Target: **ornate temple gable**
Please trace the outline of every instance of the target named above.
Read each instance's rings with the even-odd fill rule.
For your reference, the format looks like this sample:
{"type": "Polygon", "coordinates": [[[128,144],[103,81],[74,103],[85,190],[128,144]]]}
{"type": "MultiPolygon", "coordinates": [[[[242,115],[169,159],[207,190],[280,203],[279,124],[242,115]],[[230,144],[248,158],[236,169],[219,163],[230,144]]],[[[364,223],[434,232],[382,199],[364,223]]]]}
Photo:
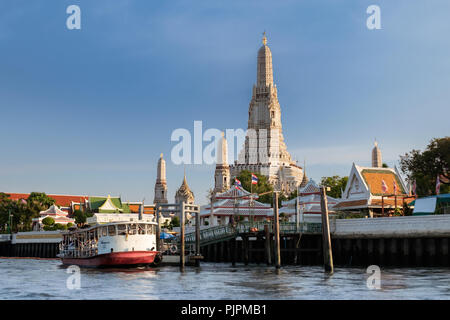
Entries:
{"type": "Polygon", "coordinates": [[[349,179],[344,192],[342,196],[343,199],[360,199],[364,198],[369,199],[370,195],[369,187],[368,186],[361,175],[360,167],[353,164],[349,177],[349,179]]]}
{"type": "Polygon", "coordinates": [[[106,200],[98,209],[99,210],[119,210],[119,208],[117,207],[112,203],[110,195],[109,194],[106,200]]]}

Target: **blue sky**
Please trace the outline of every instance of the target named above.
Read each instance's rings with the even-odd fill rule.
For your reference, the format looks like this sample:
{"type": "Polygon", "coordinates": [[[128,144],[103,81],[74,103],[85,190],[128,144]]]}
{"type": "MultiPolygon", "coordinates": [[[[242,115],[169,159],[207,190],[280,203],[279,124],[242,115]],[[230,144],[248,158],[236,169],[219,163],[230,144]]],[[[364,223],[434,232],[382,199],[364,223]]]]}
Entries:
{"type": "MultiPolygon", "coordinates": [[[[392,166],[398,161],[400,155],[414,148],[423,149],[431,138],[449,136],[450,96],[450,26],[448,1],[336,1],[232,1],[212,0],[178,1],[109,0],[83,1],[43,0],[37,1],[5,0],[0,3],[0,105],[2,146],[0,156],[0,190],[12,192],[40,191],[60,194],[121,195],[124,200],[137,201],[145,197],[147,202],[152,202],[157,160],[161,151],[167,160],[167,174],[170,200],[182,182],[184,166],[176,166],[170,162],[170,152],[175,143],[170,141],[171,132],[179,127],[193,131],[194,120],[203,120],[203,128],[246,128],[251,91],[256,77],[256,53],[261,44],[261,32],[266,31],[273,56],[274,74],[281,106],[284,135],[290,154],[302,164],[306,161],[307,175],[318,181],[322,176],[348,174],[352,164],[369,165],[373,140],[377,139],[383,154],[383,161],[392,166]],[[81,7],[81,30],[68,30],[66,9],[71,3],[81,7]],[[381,7],[381,30],[368,30],[366,8],[374,3],[381,7]]],[[[206,202],[206,190],[213,186],[214,165],[187,165],[186,169],[188,181],[199,203],[206,202]]]]}

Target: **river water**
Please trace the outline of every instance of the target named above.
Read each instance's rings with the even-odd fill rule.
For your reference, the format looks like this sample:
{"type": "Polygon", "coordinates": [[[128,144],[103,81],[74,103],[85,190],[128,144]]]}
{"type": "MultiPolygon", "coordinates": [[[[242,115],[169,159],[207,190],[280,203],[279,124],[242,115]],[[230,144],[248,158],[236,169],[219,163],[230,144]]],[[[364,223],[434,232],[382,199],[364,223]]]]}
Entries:
{"type": "Polygon", "coordinates": [[[225,263],[202,263],[201,268],[187,267],[181,274],[178,267],[166,266],[157,268],[139,269],[80,269],[80,289],[67,289],[68,278],[72,276],[59,260],[13,259],[0,259],[0,299],[156,299],[170,300],[189,299],[197,300],[214,299],[269,299],[273,300],[306,299],[450,299],[450,269],[440,268],[403,268],[381,269],[381,289],[369,289],[366,283],[369,275],[363,268],[335,268],[335,273],[331,276],[325,275],[321,267],[301,266],[286,266],[277,272],[274,267],[263,265],[238,265],[234,267],[225,263]]]}

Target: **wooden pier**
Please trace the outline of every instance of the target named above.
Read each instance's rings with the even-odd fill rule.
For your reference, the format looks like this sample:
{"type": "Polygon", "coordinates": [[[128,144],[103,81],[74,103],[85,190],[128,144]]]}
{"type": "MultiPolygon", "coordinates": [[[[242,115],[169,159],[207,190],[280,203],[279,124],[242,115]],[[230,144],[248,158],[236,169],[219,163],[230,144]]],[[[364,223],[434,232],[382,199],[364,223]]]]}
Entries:
{"type": "MultiPolygon", "coordinates": [[[[348,219],[330,220],[331,247],[334,265],[342,267],[366,267],[370,265],[406,267],[407,266],[450,267],[450,215],[434,215],[428,216],[393,217],[366,219],[348,219]]],[[[245,222],[233,227],[227,225],[200,230],[200,252],[205,262],[212,262],[236,264],[261,264],[275,266],[275,251],[274,224],[267,222],[249,223],[245,222]]],[[[296,223],[280,222],[280,256],[281,266],[292,265],[323,265],[322,228],[321,223],[300,223],[298,227],[296,223]]],[[[31,232],[14,234],[11,242],[10,235],[0,235],[0,256],[11,257],[55,258],[58,253],[61,237],[59,231],[51,232],[31,232]]],[[[195,232],[189,232],[185,234],[186,254],[196,253],[195,232]]]]}

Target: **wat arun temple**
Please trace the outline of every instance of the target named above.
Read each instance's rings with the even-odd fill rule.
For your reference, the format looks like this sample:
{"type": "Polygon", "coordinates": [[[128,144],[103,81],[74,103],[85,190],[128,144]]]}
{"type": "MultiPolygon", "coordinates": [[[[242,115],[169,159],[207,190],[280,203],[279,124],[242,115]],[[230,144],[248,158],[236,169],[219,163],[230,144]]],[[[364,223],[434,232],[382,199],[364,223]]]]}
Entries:
{"type": "Polygon", "coordinates": [[[282,131],[281,114],[281,110],[278,98],[276,85],[273,80],[272,54],[267,42],[265,32],[262,40],[263,44],[258,52],[257,59],[257,80],[252,91],[252,98],[249,105],[248,129],[244,147],[240,153],[237,160],[234,164],[229,166],[230,170],[230,177],[237,177],[241,171],[246,170],[266,176],[275,189],[287,194],[295,191],[297,187],[305,185],[307,181],[303,168],[297,165],[287,150],[282,131]]]}

